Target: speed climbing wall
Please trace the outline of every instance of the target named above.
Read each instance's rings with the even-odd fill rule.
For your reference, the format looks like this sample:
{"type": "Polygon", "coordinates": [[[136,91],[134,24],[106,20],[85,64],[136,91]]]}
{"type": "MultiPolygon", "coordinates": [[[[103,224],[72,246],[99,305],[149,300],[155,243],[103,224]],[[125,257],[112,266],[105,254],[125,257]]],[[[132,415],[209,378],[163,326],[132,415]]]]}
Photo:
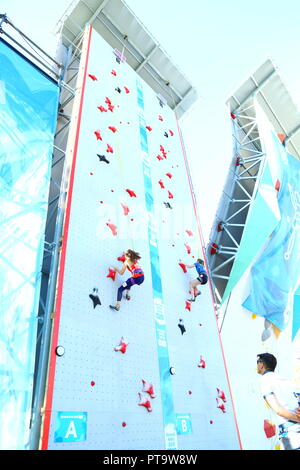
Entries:
{"type": "Polygon", "coordinates": [[[86,27],[76,105],[73,112],[68,152],[74,154],[70,175],[55,307],[53,315],[53,331],[41,439],[41,449],[240,449],[239,438],[213,306],[209,283],[203,287],[201,296],[193,303],[187,301],[189,280],[196,277],[196,270],[185,268],[203,254],[189,177],[175,115],[135,73],[125,62],[117,61],[114,52],[92,28],[86,27]],[[121,276],[114,269],[122,267],[122,255],[129,248],[139,252],[145,276],[144,283],[131,289],[131,300],[122,299],[120,312],[110,310],[109,305],[115,303],[118,287],[129,277],[128,272],[121,276]]]}

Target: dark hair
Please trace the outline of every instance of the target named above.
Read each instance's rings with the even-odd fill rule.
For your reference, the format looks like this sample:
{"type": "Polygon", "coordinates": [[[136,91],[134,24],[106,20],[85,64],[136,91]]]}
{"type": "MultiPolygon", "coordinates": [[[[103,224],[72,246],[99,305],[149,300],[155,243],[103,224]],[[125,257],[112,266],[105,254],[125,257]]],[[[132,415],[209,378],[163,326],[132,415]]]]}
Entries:
{"type": "Polygon", "coordinates": [[[201,264],[205,263],[204,262],[202,259],[198,258],[197,261],[198,262],[201,264]]]}
{"type": "Polygon", "coordinates": [[[130,249],[129,248],[126,252],[128,256],[132,262],[139,261],[137,260],[141,259],[141,257],[139,253],[134,251],[130,249]]]}
{"type": "Polygon", "coordinates": [[[257,355],[259,361],[261,361],[264,365],[266,369],[273,371],[275,370],[277,363],[276,357],[269,353],[263,353],[257,355]]]}

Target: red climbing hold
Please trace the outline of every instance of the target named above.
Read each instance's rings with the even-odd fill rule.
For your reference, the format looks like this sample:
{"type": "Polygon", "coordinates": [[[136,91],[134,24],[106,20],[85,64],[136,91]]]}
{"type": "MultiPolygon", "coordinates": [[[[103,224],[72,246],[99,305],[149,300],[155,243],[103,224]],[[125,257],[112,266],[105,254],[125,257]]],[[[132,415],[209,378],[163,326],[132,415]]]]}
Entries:
{"type": "Polygon", "coordinates": [[[96,135],[97,140],[101,140],[102,142],[102,136],[101,138],[100,130],[96,130],[98,131],[94,131],[95,137],[96,135]]]}
{"type": "Polygon", "coordinates": [[[105,224],[111,229],[113,236],[116,236],[117,234],[117,228],[114,224],[108,223],[105,224]]]}
{"type": "Polygon", "coordinates": [[[108,143],[107,146],[106,152],[109,153],[113,153],[113,149],[108,143]]]}
{"type": "Polygon", "coordinates": [[[91,385],[92,387],[95,386],[95,382],[93,381],[91,381],[91,385]]]}
{"type": "Polygon", "coordinates": [[[124,87],[126,94],[129,94],[130,92],[130,90],[126,87],[124,85],[124,87]]]}
{"type": "Polygon", "coordinates": [[[108,110],[112,112],[113,112],[114,108],[115,107],[111,104],[108,104],[108,110]]]}
{"type": "Polygon", "coordinates": [[[161,144],[160,146],[160,151],[165,152],[165,150],[163,146],[161,144]]]}
{"type": "Polygon", "coordinates": [[[116,259],[119,261],[125,262],[125,258],[126,260],[125,255],[121,255],[123,256],[120,256],[116,259]]]}
{"type": "Polygon", "coordinates": [[[110,129],[113,133],[117,132],[117,128],[113,126],[109,126],[108,129],[110,129]]]}
{"type": "Polygon", "coordinates": [[[123,207],[124,214],[125,216],[128,215],[128,214],[130,210],[128,206],[121,203],[122,209],[123,207]]]}
{"type": "Polygon", "coordinates": [[[115,70],[112,70],[111,73],[112,75],[116,76],[117,74],[115,70]]]}
{"type": "Polygon", "coordinates": [[[173,199],[174,198],[171,192],[169,190],[168,192],[168,198],[173,199]]]}
{"type": "Polygon", "coordinates": [[[146,128],[147,130],[152,131],[152,128],[150,126],[146,126],[146,128]]]}
{"type": "Polygon", "coordinates": [[[186,302],[185,309],[189,310],[190,312],[191,310],[191,302],[187,301],[186,302]]]}
{"type": "Polygon", "coordinates": [[[185,242],[185,246],[187,250],[187,253],[190,254],[191,252],[191,247],[186,243],[185,242]]]}
{"type": "Polygon", "coordinates": [[[217,244],[216,243],[212,243],[210,253],[212,254],[216,254],[218,252],[218,248],[219,248],[217,244]]]}
{"type": "Polygon", "coordinates": [[[276,435],[276,425],[270,421],[265,419],[264,422],[264,431],[267,438],[270,438],[276,435]]]}
{"type": "Polygon", "coordinates": [[[188,272],[187,271],[186,266],[184,263],[179,262],[179,266],[182,268],[184,273],[188,272]]]}
{"type": "Polygon", "coordinates": [[[224,413],[226,413],[225,405],[221,402],[220,401],[217,397],[216,399],[217,403],[217,408],[218,408],[224,413]]]}
{"type": "Polygon", "coordinates": [[[162,154],[165,159],[167,158],[167,155],[165,151],[162,151],[162,154]]]}
{"type": "Polygon", "coordinates": [[[161,121],[163,121],[163,117],[160,115],[159,114],[158,119],[161,121]]]}
{"type": "Polygon", "coordinates": [[[166,173],[166,177],[167,176],[171,179],[172,178],[172,174],[170,173],[166,173]]]}
{"type": "Polygon", "coordinates": [[[88,78],[89,76],[93,81],[97,81],[98,80],[97,77],[91,74],[88,74],[88,78]]]}
{"type": "Polygon", "coordinates": [[[142,391],[147,393],[149,394],[151,398],[155,398],[157,396],[154,393],[153,385],[149,383],[144,380],[142,380],[143,385],[143,389],[142,391]]]}
{"type": "Polygon", "coordinates": [[[231,118],[234,119],[236,118],[236,115],[233,113],[231,113],[231,118]]]}
{"type": "Polygon", "coordinates": [[[280,190],[280,184],[281,186],[280,181],[280,180],[277,179],[275,186],[275,190],[278,191],[280,190]]]}
{"type": "Polygon", "coordinates": [[[137,197],[134,191],[130,190],[131,189],[126,189],[126,191],[129,195],[131,197],[137,197]]]}
{"type": "Polygon", "coordinates": [[[165,188],[164,184],[162,180],[159,180],[158,182],[160,186],[160,187],[164,189],[165,188]]]}
{"type": "Polygon", "coordinates": [[[109,272],[107,276],[105,277],[110,278],[114,281],[115,280],[116,272],[114,269],[110,268],[109,267],[109,272]]]}
{"type": "Polygon", "coordinates": [[[174,132],[173,131],[169,129],[170,135],[173,136],[174,134],[174,132]]]}
{"type": "Polygon", "coordinates": [[[226,399],[224,391],[223,391],[218,388],[216,389],[218,393],[218,398],[222,399],[224,403],[225,401],[226,403],[226,399]]]}
{"type": "Polygon", "coordinates": [[[122,422],[122,427],[126,427],[127,423],[126,425],[126,422],[122,422]]]}
{"type": "Polygon", "coordinates": [[[127,347],[129,343],[125,341],[125,339],[126,338],[122,337],[118,346],[114,348],[114,351],[118,352],[119,351],[123,354],[127,353],[126,352],[127,347]]]}
{"type": "Polygon", "coordinates": [[[206,365],[206,363],[204,359],[203,360],[202,356],[200,356],[200,360],[198,366],[200,368],[201,368],[205,369],[206,365]]]}
{"type": "Polygon", "coordinates": [[[147,410],[149,412],[153,411],[152,410],[151,404],[149,399],[143,395],[143,394],[139,392],[138,394],[140,398],[139,406],[144,406],[147,410]]]}
{"type": "Polygon", "coordinates": [[[102,112],[107,112],[107,109],[101,105],[101,106],[96,107],[102,112]]]}
{"type": "Polygon", "coordinates": [[[193,236],[193,232],[189,230],[186,230],[186,232],[189,236],[193,236]]]}
{"type": "Polygon", "coordinates": [[[162,158],[164,157],[160,157],[162,156],[158,154],[156,157],[159,161],[164,159],[162,158]]]}
{"type": "Polygon", "coordinates": [[[110,104],[112,104],[110,99],[107,97],[106,96],[105,103],[112,105],[110,104]]]}

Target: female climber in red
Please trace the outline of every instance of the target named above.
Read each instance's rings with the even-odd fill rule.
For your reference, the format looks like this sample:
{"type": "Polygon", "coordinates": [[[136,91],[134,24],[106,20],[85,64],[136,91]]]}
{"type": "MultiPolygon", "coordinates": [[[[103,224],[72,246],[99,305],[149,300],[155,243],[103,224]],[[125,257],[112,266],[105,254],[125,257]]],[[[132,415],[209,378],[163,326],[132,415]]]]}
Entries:
{"type": "Polygon", "coordinates": [[[117,292],[117,301],[115,306],[110,305],[109,307],[114,310],[119,311],[122,297],[124,291],[127,291],[125,296],[127,300],[131,300],[128,292],[133,285],[139,285],[143,283],[144,279],[144,275],[143,271],[138,263],[141,257],[140,254],[130,249],[128,249],[125,254],[125,261],[121,269],[113,268],[121,275],[123,275],[127,267],[127,269],[131,272],[132,276],[125,282],[120,286],[117,292]]]}

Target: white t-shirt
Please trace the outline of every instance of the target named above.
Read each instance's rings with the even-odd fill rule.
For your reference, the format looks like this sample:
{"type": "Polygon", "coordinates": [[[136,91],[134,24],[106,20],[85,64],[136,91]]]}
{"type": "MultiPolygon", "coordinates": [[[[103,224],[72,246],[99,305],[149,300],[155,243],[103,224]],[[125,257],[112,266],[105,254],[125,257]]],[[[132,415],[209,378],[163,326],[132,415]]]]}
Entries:
{"type": "MultiPolygon", "coordinates": [[[[270,371],[265,373],[261,377],[261,389],[263,397],[267,399],[269,395],[273,393],[276,397],[281,406],[291,411],[292,411],[299,407],[298,402],[294,394],[295,388],[290,381],[282,377],[278,374],[274,372],[270,371]]],[[[288,421],[286,418],[277,415],[278,424],[282,424],[288,421]]]]}

